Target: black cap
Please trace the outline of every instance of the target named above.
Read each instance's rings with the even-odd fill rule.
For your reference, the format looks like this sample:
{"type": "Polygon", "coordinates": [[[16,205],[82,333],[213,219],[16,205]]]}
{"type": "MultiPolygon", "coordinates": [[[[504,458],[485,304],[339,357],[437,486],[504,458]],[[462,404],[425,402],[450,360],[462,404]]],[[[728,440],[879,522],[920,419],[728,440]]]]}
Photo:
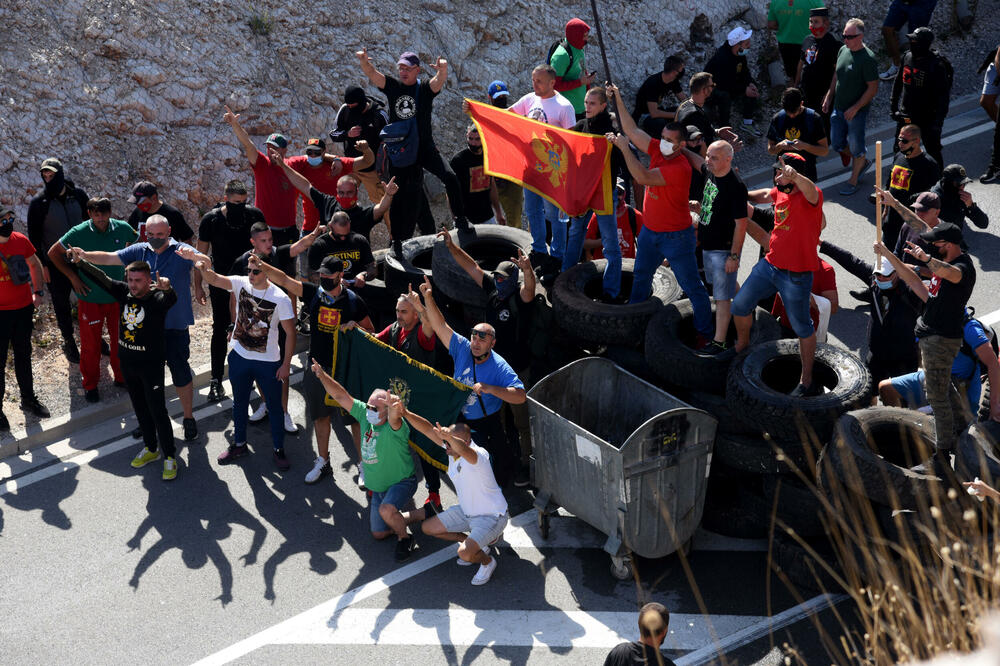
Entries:
{"type": "Polygon", "coordinates": [[[326,142],[321,138],[315,137],[307,139],[305,151],[318,150],[325,153],[326,146],[326,142]]]}
{"type": "Polygon", "coordinates": [[[367,99],[364,90],[360,87],[355,85],[347,86],[344,99],[347,104],[363,103],[367,99]]]}
{"type": "Polygon", "coordinates": [[[932,30],[926,26],[922,26],[907,34],[907,38],[913,43],[924,48],[928,48],[933,41],[935,36],[932,30]]]}
{"type": "Polygon", "coordinates": [[[959,164],[950,164],[943,169],[941,177],[942,182],[948,182],[957,185],[968,184],[971,180],[967,175],[965,168],[959,164]]]}
{"type": "Polygon", "coordinates": [[[333,256],[328,256],[321,262],[318,273],[321,274],[333,274],[343,272],[344,268],[343,262],[340,258],[333,256]]]}
{"type": "Polygon", "coordinates": [[[41,163],[40,167],[40,171],[45,171],[47,170],[55,172],[63,172],[63,166],[61,161],[55,158],[47,158],[41,163]]]}
{"type": "Polygon", "coordinates": [[[691,125],[685,126],[686,140],[691,141],[704,137],[701,131],[697,126],[691,125]]]}
{"type": "Polygon", "coordinates": [[[493,272],[494,277],[501,277],[504,279],[509,279],[512,277],[516,278],[518,274],[518,268],[516,264],[510,261],[501,261],[493,272]]]}
{"type": "Polygon", "coordinates": [[[961,245],[963,241],[963,235],[961,230],[957,225],[947,222],[941,222],[936,226],[929,230],[919,234],[920,239],[926,242],[931,243],[939,241],[944,241],[956,244],[961,245]]]}
{"type": "Polygon", "coordinates": [[[138,181],[132,189],[132,195],[127,199],[128,203],[136,203],[141,198],[156,195],[157,191],[156,185],[149,181],[138,181]]]}
{"type": "Polygon", "coordinates": [[[811,8],[809,13],[809,17],[829,17],[829,12],[828,8],[824,7],[811,8]]]}

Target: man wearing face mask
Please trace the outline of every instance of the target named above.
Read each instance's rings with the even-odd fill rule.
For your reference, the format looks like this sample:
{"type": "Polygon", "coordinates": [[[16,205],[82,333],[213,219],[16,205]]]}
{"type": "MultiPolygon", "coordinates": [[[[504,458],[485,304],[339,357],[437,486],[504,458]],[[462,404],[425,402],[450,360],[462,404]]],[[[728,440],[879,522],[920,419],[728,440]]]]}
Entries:
{"type": "Polygon", "coordinates": [[[768,30],[774,31],[787,80],[791,81],[796,75],[802,43],[809,33],[809,19],[811,10],[822,6],[822,0],[770,0],[767,16],[767,26],[768,30]]]}
{"type": "MultiPolygon", "coordinates": [[[[323,260],[318,269],[316,278],[318,283],[294,280],[256,258],[251,259],[251,266],[261,269],[267,277],[280,287],[301,298],[308,311],[312,333],[310,339],[310,358],[332,372],[336,365],[338,331],[351,329],[358,326],[370,333],[374,330],[367,306],[361,298],[344,284],[344,263],[336,257],[328,257],[323,260]]],[[[329,460],[329,442],[331,430],[331,417],[335,418],[338,429],[345,427],[345,420],[340,409],[325,402],[326,392],[316,377],[307,373],[303,386],[308,421],[313,421],[319,455],[305,478],[306,483],[315,483],[331,472],[329,460]]],[[[361,464],[361,431],[357,421],[348,419],[361,464]]],[[[365,485],[364,469],[359,466],[359,485],[365,485]]]]}
{"type": "Polygon", "coordinates": [[[166,219],[171,228],[171,237],[180,242],[191,244],[194,234],[181,212],[176,208],[164,202],[160,199],[156,185],[148,181],[139,181],[132,189],[132,195],[127,199],[128,203],[136,204],[129,216],[128,222],[131,227],[138,232],[138,240],[143,243],[146,239],[145,232],[145,223],[151,215],[161,215],[166,219]]]}
{"type": "Polygon", "coordinates": [[[41,248],[44,256],[40,256],[58,325],[63,338],[62,351],[70,363],[79,363],[80,357],[74,335],[70,301],[72,285],[62,272],[51,268],[45,250],[55,243],[71,228],[83,222],[86,217],[87,194],[66,177],[61,160],[49,158],[41,163],[40,172],[44,185],[43,191],[34,197],[29,204],[27,215],[28,238],[35,248],[41,248]]]}
{"type": "MultiPolygon", "coordinates": [[[[508,226],[516,228],[522,228],[523,198],[523,188],[511,181],[503,179],[494,179],[495,184],[508,226]]],[[[510,101],[510,93],[506,83],[495,79],[487,88],[487,100],[492,106],[504,109],[508,108],[510,101]]]]}
{"type": "MultiPolygon", "coordinates": [[[[344,157],[326,154],[326,142],[319,138],[310,138],[307,142],[305,155],[291,157],[284,161],[286,166],[307,179],[312,188],[332,197],[336,194],[339,183],[346,177],[357,175],[360,170],[374,163],[374,155],[365,141],[355,142],[362,156],[358,158],[344,157]]],[[[302,237],[312,231],[320,222],[319,212],[308,195],[303,195],[303,216],[302,237]]]]}
{"type": "Polygon", "coordinates": [[[14,210],[0,203],[0,291],[0,365],[4,370],[0,375],[0,431],[10,430],[9,422],[2,410],[5,387],[8,347],[13,349],[15,375],[20,389],[22,408],[41,418],[48,418],[50,413],[34,394],[31,356],[32,350],[31,337],[34,311],[41,301],[44,291],[43,267],[32,244],[25,235],[14,231],[14,210]],[[26,276],[11,267],[18,263],[15,257],[25,260],[30,274],[26,276]]]}
{"type": "MultiPolygon", "coordinates": [[[[74,246],[90,251],[117,252],[135,241],[138,236],[126,221],[111,218],[111,201],[106,198],[88,200],[89,220],[73,227],[47,251],[50,263],[69,279],[78,297],[78,315],[80,331],[80,370],[86,401],[93,403],[100,401],[98,388],[101,372],[100,367],[102,332],[106,322],[110,341],[118,339],[119,304],[115,298],[86,275],[80,276],[65,260],[67,250],[74,246]]],[[[116,384],[125,384],[120,365],[117,345],[112,345],[110,351],[110,365],[116,384]]],[[[110,266],[103,269],[111,279],[124,280],[124,269],[119,266],[110,266]]]]}
{"type": "Polygon", "coordinates": [[[811,9],[809,15],[809,35],[803,39],[797,72],[792,85],[802,91],[805,106],[818,112],[823,119],[826,135],[830,133],[830,112],[823,109],[823,101],[835,71],[837,55],[842,44],[830,30],[829,10],[825,7],[811,9]]]}
{"type": "Polygon", "coordinates": [[[497,224],[506,225],[507,221],[500,202],[495,178],[486,174],[483,169],[483,151],[481,139],[475,125],[470,122],[466,133],[467,147],[456,154],[450,161],[450,165],[460,183],[467,216],[472,224],[497,224]]]}
{"type": "Polygon", "coordinates": [[[941,198],[941,219],[956,225],[961,229],[965,229],[967,219],[980,229],[986,229],[989,223],[989,216],[974,201],[971,193],[966,191],[967,184],[971,182],[964,167],[959,164],[950,164],[942,170],[940,180],[930,189],[941,198]]]}
{"type": "MultiPolygon", "coordinates": [[[[250,230],[255,222],[266,222],[263,214],[258,208],[247,205],[248,191],[243,181],[233,180],[226,183],[225,200],[203,216],[199,226],[197,248],[199,252],[210,254],[213,264],[226,272],[241,254],[251,248],[250,230]]],[[[210,353],[212,378],[208,396],[209,402],[218,402],[226,396],[222,385],[230,328],[232,321],[228,290],[209,286],[209,298],[212,304],[213,320],[210,353]]],[[[196,290],[200,303],[205,299],[200,288],[196,290]]]]}
{"type": "Polygon", "coordinates": [[[685,71],[685,63],[681,54],[667,56],[661,72],[651,75],[642,83],[637,92],[632,117],[636,125],[651,135],[657,135],[666,123],[676,118],[677,106],[687,98],[681,85],[685,71]],[[670,103],[671,95],[675,103],[670,103]]]}
{"type": "MultiPolygon", "coordinates": [[[[169,280],[178,296],[176,303],[169,309],[161,334],[164,340],[164,350],[166,361],[183,410],[184,439],[189,442],[197,438],[198,432],[193,415],[193,376],[189,363],[190,336],[187,328],[194,323],[191,299],[191,279],[193,262],[181,256],[177,250],[195,250],[191,246],[178,242],[170,237],[171,230],[165,218],[156,214],[147,219],[145,228],[147,240],[114,252],[91,251],[87,252],[70,246],[69,251],[74,260],[82,259],[101,266],[125,266],[135,261],[143,261],[150,265],[154,273],[158,273],[169,280]]],[[[194,293],[202,294],[201,276],[195,271],[194,280],[194,293]]],[[[137,438],[142,434],[138,428],[131,433],[137,438]]],[[[198,257],[208,261],[208,257],[198,253],[198,257]]],[[[198,301],[204,303],[203,295],[198,301]]]]}
{"type": "MultiPolygon", "coordinates": [[[[373,153],[378,152],[381,141],[380,132],[389,121],[384,102],[368,95],[358,85],[349,85],[345,90],[344,103],[339,109],[334,123],[335,127],[329,134],[332,143],[344,143],[344,155],[354,158],[362,157],[362,152],[357,143],[364,141],[373,153]]],[[[384,194],[384,188],[373,164],[365,167],[356,166],[355,173],[364,186],[371,202],[380,201],[384,194]]]]}
{"type": "Polygon", "coordinates": [[[716,124],[725,126],[729,125],[732,103],[738,101],[742,104],[743,130],[760,137],[760,131],[753,126],[753,119],[757,109],[760,94],[752,76],[747,58],[752,30],[737,26],[728,33],[726,42],[722,44],[705,66],[705,71],[712,75],[716,87],[705,104],[714,111],[716,124]]]}
{"type": "Polygon", "coordinates": [[[933,32],[928,27],[920,27],[909,35],[910,47],[903,57],[900,72],[896,75],[890,99],[890,116],[896,121],[899,128],[911,124],[920,127],[923,144],[930,155],[939,165],[944,165],[941,150],[941,133],[943,124],[948,112],[953,74],[950,63],[931,46],[934,38],[933,32]]]}
{"type": "MultiPolygon", "coordinates": [[[[905,205],[911,205],[919,193],[929,190],[936,183],[941,172],[939,165],[922,150],[921,131],[916,125],[905,125],[900,130],[897,136],[899,151],[894,157],[888,189],[894,198],[905,205]]],[[[887,247],[894,248],[896,244],[903,221],[896,209],[890,208],[883,221],[883,241],[887,247]]]]}

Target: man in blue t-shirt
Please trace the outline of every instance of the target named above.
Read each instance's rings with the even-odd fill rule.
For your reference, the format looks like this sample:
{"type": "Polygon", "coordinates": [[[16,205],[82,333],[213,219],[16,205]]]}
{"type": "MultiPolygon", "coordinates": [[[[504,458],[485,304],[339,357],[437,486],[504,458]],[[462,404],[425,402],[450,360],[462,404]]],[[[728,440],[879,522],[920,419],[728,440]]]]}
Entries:
{"type": "Polygon", "coordinates": [[[507,361],[493,350],[496,340],[496,330],[488,323],[478,323],[472,329],[470,339],[459,335],[448,325],[434,301],[430,281],[426,278],[420,289],[424,303],[411,292],[408,298],[442,342],[447,341],[450,354],[454,362],[454,379],[473,388],[460,419],[469,425],[474,439],[488,451],[498,485],[503,488],[510,479],[518,453],[509,443],[504,431],[501,412],[502,403],[521,404],[526,401],[526,393],[522,382],[507,361]]]}
{"type": "MultiPolygon", "coordinates": [[[[166,362],[183,409],[184,440],[189,441],[197,439],[198,431],[193,415],[193,375],[188,361],[190,341],[188,327],[194,323],[191,295],[191,270],[194,263],[176,254],[177,248],[193,248],[170,237],[171,227],[163,215],[152,215],[147,219],[145,227],[146,242],[137,243],[116,252],[81,252],[80,258],[97,265],[124,266],[134,261],[146,261],[150,266],[153,279],[158,276],[168,278],[177,296],[177,302],[167,311],[164,334],[166,362]]],[[[203,294],[200,273],[195,272],[195,293],[203,294]]],[[[137,430],[132,432],[134,437],[142,436],[137,430]]],[[[207,255],[198,255],[210,264],[207,255]]]]}

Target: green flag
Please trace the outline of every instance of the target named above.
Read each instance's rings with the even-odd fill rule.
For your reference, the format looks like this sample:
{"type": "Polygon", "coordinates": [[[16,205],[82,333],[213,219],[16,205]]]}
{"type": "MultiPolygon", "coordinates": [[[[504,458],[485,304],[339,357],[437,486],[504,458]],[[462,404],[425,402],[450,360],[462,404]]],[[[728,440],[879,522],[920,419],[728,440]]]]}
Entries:
{"type": "MultiPolygon", "coordinates": [[[[399,396],[408,409],[433,423],[437,421],[444,425],[452,425],[466,402],[471,388],[408,356],[359,329],[338,332],[336,366],[331,374],[352,396],[365,401],[373,390],[380,388],[399,396]]],[[[412,428],[410,444],[420,456],[441,470],[447,470],[448,458],[442,446],[431,441],[412,428]]],[[[328,394],[326,404],[333,404],[328,394]]]]}

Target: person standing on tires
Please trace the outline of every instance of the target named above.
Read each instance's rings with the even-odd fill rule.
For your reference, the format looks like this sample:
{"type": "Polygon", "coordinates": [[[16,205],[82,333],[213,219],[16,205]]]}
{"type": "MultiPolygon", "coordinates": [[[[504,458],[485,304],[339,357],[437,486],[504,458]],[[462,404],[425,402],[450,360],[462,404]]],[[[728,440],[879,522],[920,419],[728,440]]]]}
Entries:
{"type": "Polygon", "coordinates": [[[495,178],[484,173],[484,156],[481,138],[475,125],[470,123],[466,131],[467,147],[453,156],[449,163],[460,183],[468,219],[471,224],[498,224],[506,226],[507,222],[504,212],[501,206],[495,178]]]}
{"type": "Polygon", "coordinates": [[[820,267],[817,249],[821,230],[824,224],[822,191],[811,181],[795,169],[792,164],[805,166],[805,160],[796,153],[784,153],[774,165],[774,187],[754,203],[774,203],[774,227],[770,233],[768,254],[757,262],[732,303],[732,313],[737,332],[736,351],[741,352],[748,347],[753,311],[759,301],[776,293],[781,295],[792,328],[800,341],[801,374],[799,383],[791,393],[794,398],[818,395],[823,388],[813,381],[813,367],[816,345],[816,334],[810,314],[810,298],[814,271],[820,267]]]}

